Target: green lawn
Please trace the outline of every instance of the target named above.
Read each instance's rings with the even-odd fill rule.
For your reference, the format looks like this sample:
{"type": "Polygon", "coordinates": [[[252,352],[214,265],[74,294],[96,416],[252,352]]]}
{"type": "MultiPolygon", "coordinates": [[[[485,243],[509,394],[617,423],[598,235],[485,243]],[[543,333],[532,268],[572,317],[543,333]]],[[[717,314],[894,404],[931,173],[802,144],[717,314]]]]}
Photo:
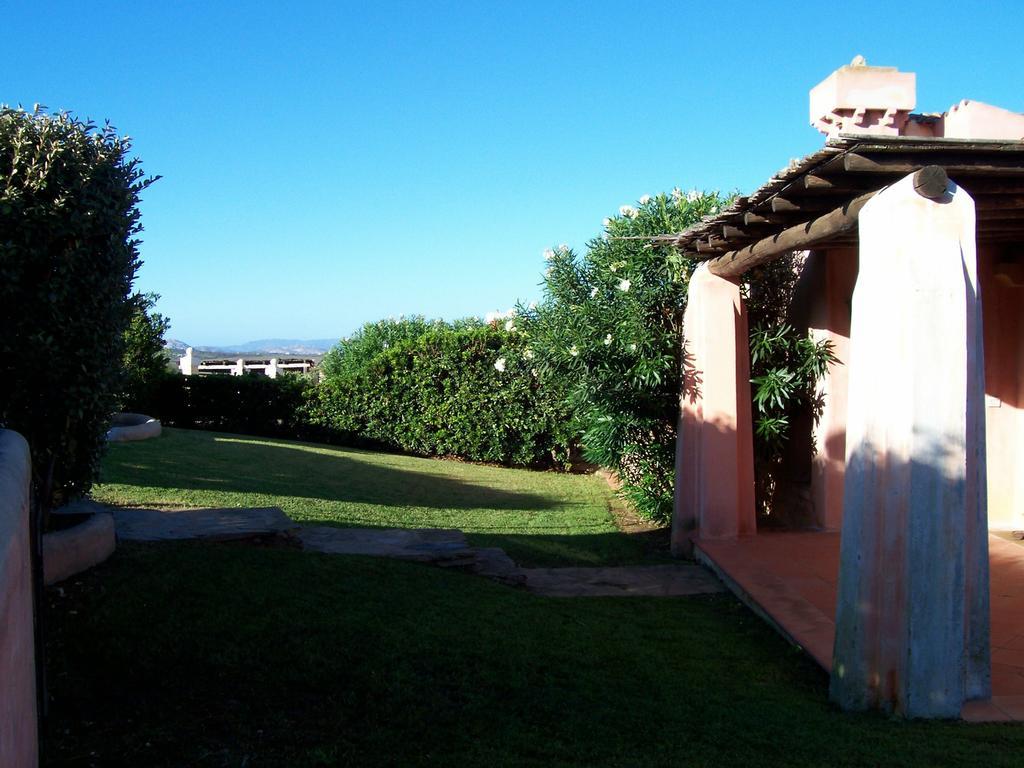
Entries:
{"type": "Polygon", "coordinates": [[[636,562],[645,558],[645,537],[620,534],[609,511],[615,500],[606,483],[595,476],[519,470],[305,443],[167,428],[160,439],[112,445],[103,467],[103,483],[92,494],[100,502],[132,506],[278,506],[296,521],[358,526],[459,528],[467,533],[473,545],[503,547],[520,565],[609,564],[636,562]]]}
{"type": "Polygon", "coordinates": [[[251,768],[323,766],[880,766],[1019,766],[1024,749],[1024,729],[1017,726],[972,726],[956,723],[903,722],[878,716],[841,714],[827,705],[824,674],[730,597],[577,599],[542,598],[476,577],[415,564],[228,544],[122,545],[109,563],[48,592],[50,725],[45,766],[247,767],[251,768]]]}

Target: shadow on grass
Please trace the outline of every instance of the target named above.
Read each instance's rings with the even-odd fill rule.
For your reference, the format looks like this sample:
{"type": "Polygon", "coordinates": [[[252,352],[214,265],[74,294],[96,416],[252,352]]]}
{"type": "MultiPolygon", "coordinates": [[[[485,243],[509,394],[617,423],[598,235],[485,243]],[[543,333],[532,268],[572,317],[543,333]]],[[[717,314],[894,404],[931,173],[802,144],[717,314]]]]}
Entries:
{"type": "Polygon", "coordinates": [[[573,505],[566,501],[532,493],[514,492],[458,479],[451,476],[396,467],[380,461],[384,454],[299,443],[292,444],[213,433],[169,430],[163,439],[121,447],[106,458],[103,482],[157,488],[310,498],[319,500],[400,507],[540,511],[573,505]]]}

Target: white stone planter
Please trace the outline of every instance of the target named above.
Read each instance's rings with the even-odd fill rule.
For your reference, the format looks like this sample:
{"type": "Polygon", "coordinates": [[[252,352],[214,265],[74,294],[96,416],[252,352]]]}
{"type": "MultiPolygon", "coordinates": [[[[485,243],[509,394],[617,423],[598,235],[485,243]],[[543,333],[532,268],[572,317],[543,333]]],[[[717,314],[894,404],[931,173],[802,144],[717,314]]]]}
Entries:
{"type": "Polygon", "coordinates": [[[111,427],[107,434],[107,441],[112,442],[137,441],[161,436],[162,426],[160,421],[144,414],[128,413],[121,413],[114,416],[111,427]]]}

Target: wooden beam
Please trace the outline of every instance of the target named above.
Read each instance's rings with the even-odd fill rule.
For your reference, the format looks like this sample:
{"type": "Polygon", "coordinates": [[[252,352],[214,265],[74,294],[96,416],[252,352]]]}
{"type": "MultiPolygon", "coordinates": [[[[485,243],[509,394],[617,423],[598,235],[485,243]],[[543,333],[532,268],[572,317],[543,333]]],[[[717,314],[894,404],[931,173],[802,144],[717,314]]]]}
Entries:
{"type": "Polygon", "coordinates": [[[853,199],[845,205],[809,222],[791,227],[777,234],[740,249],[730,251],[710,261],[708,269],[714,274],[726,278],[738,277],[750,269],[791,251],[802,250],[851,230],[856,227],[860,210],[878,192],[870,192],[853,199]]]}
{"type": "Polygon", "coordinates": [[[878,185],[875,180],[860,181],[852,177],[847,177],[839,179],[830,179],[811,173],[809,173],[796,179],[785,191],[794,191],[812,194],[835,193],[842,194],[864,192],[868,187],[878,185]]]}
{"type": "MultiPolygon", "coordinates": [[[[709,271],[718,276],[728,278],[738,277],[750,269],[772,260],[785,253],[806,249],[823,242],[852,232],[857,225],[861,209],[880,189],[859,196],[845,204],[811,221],[788,228],[773,236],[765,238],[743,248],[730,251],[708,262],[709,271]]],[[[913,172],[914,189],[925,198],[936,199],[946,193],[949,181],[941,167],[927,166],[913,172]]]]}
{"type": "Polygon", "coordinates": [[[821,211],[828,211],[835,207],[835,202],[803,199],[798,201],[778,196],[771,198],[770,205],[773,213],[801,213],[821,211]]]}
{"type": "Polygon", "coordinates": [[[766,225],[770,225],[774,224],[785,223],[784,217],[771,215],[759,214],[749,211],[744,213],[743,218],[743,222],[745,226],[766,225]]]}
{"type": "Polygon", "coordinates": [[[947,153],[876,153],[872,155],[851,153],[843,154],[843,169],[848,172],[867,173],[905,174],[914,172],[927,165],[935,165],[943,167],[949,174],[1024,176],[1024,152],[1006,152],[1002,155],[990,155],[980,156],[952,151],[947,153]]]}

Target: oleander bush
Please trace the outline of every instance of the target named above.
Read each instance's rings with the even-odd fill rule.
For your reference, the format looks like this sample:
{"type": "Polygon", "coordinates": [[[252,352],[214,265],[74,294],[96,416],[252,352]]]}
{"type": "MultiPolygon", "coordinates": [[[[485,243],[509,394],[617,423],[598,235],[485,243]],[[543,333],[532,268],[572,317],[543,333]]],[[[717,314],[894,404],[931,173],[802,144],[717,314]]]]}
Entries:
{"type": "MultiPolygon", "coordinates": [[[[536,307],[522,308],[522,324],[545,380],[554,382],[567,393],[572,430],[580,435],[584,456],[591,462],[616,470],[622,481],[621,493],[643,516],[666,522],[671,515],[674,484],[674,462],[682,365],[683,316],[689,279],[697,264],[669,246],[651,246],[651,236],[680,232],[730,202],[720,194],[674,190],[669,194],[642,197],[636,206],[622,206],[618,215],[604,220],[602,233],[590,241],[583,255],[563,246],[545,252],[544,300],[536,307]]],[[[800,338],[784,321],[800,266],[787,257],[755,270],[743,285],[757,356],[753,362],[757,470],[766,476],[775,471],[788,426],[788,412],[813,396],[814,383],[831,356],[827,346],[800,338]]],[[[758,504],[763,512],[770,508],[770,496],[761,493],[758,504]]],[[[771,477],[758,477],[758,490],[772,488],[771,477]]]]}
{"type": "Polygon", "coordinates": [[[80,121],[65,113],[49,115],[37,107],[32,112],[0,106],[0,395],[0,426],[22,432],[31,446],[34,496],[41,511],[88,491],[96,475],[110,418],[123,385],[121,362],[132,309],[131,288],[138,267],[139,195],[154,179],[145,178],[127,137],[119,137],[113,128],[80,121]]]}
{"type": "Polygon", "coordinates": [[[573,442],[564,394],[556,380],[547,380],[534,363],[534,354],[513,313],[490,323],[472,319],[448,323],[415,317],[369,323],[350,338],[341,341],[326,358],[322,383],[312,391],[307,413],[311,423],[334,434],[334,439],[373,445],[425,456],[452,456],[468,460],[526,466],[559,466],[568,463],[573,442]]]}

